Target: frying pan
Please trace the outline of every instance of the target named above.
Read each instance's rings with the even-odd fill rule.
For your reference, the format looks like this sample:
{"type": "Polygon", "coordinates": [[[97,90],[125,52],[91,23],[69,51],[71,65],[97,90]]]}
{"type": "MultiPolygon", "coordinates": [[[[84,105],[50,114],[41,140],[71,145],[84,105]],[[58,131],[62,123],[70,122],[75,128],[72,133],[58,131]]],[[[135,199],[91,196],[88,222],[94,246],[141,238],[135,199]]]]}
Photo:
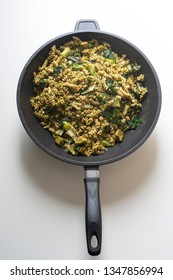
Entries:
{"type": "Polygon", "coordinates": [[[98,22],[94,20],[80,20],[76,23],[74,31],[57,37],[44,44],[33,54],[24,67],[19,79],[17,90],[17,102],[18,112],[22,123],[26,131],[33,141],[42,149],[50,155],[58,159],[68,163],[84,166],[85,174],[84,182],[86,195],[85,217],[86,223],[86,236],[88,252],[91,255],[98,255],[101,251],[102,228],[101,215],[101,211],[99,195],[99,187],[100,183],[99,174],[99,166],[117,161],[129,155],[136,150],[145,142],[152,132],[157,122],[160,113],[161,105],[161,90],[158,77],[152,65],[146,56],[134,45],[128,41],[120,37],[110,33],[100,31],[98,22]],[[90,40],[94,39],[105,41],[111,44],[113,51],[119,54],[126,54],[129,59],[135,60],[138,64],[142,65],[142,73],[145,74],[145,85],[148,89],[148,93],[143,102],[143,107],[140,114],[144,122],[133,131],[126,131],[123,142],[117,144],[113,147],[109,147],[105,153],[100,155],[92,155],[88,157],[81,155],[74,156],[65,152],[63,148],[59,147],[55,144],[54,140],[49,131],[43,129],[39,122],[35,117],[33,113],[33,109],[30,104],[30,97],[34,95],[33,88],[33,72],[37,70],[38,66],[42,65],[52,45],[60,46],[72,39],[73,36],[77,36],[82,40],[90,40]]]}

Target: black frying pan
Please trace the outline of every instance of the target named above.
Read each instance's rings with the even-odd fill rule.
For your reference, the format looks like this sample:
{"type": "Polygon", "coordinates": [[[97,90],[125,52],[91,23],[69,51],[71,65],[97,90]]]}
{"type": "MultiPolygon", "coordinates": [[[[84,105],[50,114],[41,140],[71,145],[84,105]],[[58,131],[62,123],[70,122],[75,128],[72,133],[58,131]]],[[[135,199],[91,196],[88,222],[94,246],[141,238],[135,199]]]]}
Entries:
{"type": "Polygon", "coordinates": [[[95,20],[81,20],[76,23],[74,32],[59,36],[48,42],[38,49],[27,62],[21,74],[18,85],[17,92],[17,103],[19,115],[25,129],[34,142],[47,153],[56,158],[65,162],[84,166],[85,172],[85,179],[84,179],[86,194],[86,231],[88,251],[90,255],[98,255],[101,250],[101,213],[99,195],[99,165],[111,163],[126,157],[140,147],[151,134],[157,122],[159,116],[161,105],[161,89],[157,75],[152,65],[145,55],[135,46],[126,40],[112,34],[100,31],[98,24],[95,20]],[[62,45],[68,41],[71,40],[72,36],[77,36],[83,40],[90,40],[94,38],[100,40],[104,40],[111,44],[113,50],[119,54],[126,54],[129,59],[136,60],[138,64],[142,65],[142,71],[145,75],[145,84],[148,89],[148,93],[143,102],[143,106],[141,116],[144,120],[143,124],[137,127],[135,131],[130,131],[126,132],[123,142],[115,145],[115,147],[110,147],[103,155],[92,155],[88,157],[84,156],[75,156],[65,153],[64,149],[56,145],[53,138],[49,132],[43,129],[38,120],[34,117],[33,110],[30,104],[30,97],[34,95],[33,88],[33,73],[44,61],[52,45],[55,44],[58,46],[62,45]],[[95,243],[93,245],[93,239],[95,239],[95,243]]]}

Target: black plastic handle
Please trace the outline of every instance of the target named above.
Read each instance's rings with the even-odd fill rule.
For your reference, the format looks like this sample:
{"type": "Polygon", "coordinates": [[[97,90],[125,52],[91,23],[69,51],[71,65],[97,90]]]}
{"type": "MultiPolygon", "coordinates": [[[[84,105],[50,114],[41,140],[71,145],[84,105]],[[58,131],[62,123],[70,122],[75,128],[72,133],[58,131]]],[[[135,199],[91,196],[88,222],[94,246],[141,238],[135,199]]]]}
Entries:
{"type": "Polygon", "coordinates": [[[97,167],[85,167],[85,177],[84,182],[85,186],[86,198],[86,213],[85,211],[86,217],[86,234],[88,253],[91,255],[99,255],[101,251],[102,228],[101,211],[100,203],[99,188],[100,179],[99,176],[99,168],[97,167]]]}
{"type": "Polygon", "coordinates": [[[75,29],[73,30],[78,31],[86,31],[90,30],[88,31],[100,30],[100,28],[97,21],[93,19],[81,19],[83,20],[79,20],[76,22],[75,29]]]}

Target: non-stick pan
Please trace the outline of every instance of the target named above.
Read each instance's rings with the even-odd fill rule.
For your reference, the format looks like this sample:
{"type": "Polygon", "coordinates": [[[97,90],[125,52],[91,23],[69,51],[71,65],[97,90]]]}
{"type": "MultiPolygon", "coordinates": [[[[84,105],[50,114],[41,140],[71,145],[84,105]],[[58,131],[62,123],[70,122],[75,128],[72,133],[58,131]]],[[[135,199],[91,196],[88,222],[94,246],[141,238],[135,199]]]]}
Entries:
{"type": "Polygon", "coordinates": [[[101,31],[96,20],[80,20],[76,23],[74,32],[72,32],[56,37],[42,46],[33,54],[24,67],[19,80],[17,90],[17,105],[20,118],[25,129],[34,142],[47,153],[56,158],[65,162],[84,166],[85,172],[85,177],[84,181],[86,193],[86,232],[88,252],[92,255],[98,255],[101,250],[101,239],[102,235],[101,214],[99,195],[99,165],[111,163],[119,160],[129,155],[141,146],[151,134],[157,122],[160,113],[161,103],[161,90],[159,80],[155,71],[152,65],[146,56],[138,48],[128,41],[116,35],[101,31]],[[33,73],[44,61],[52,45],[54,44],[58,46],[62,45],[73,38],[73,36],[77,36],[83,40],[90,40],[94,38],[100,40],[105,41],[111,44],[113,51],[119,54],[126,54],[129,59],[135,60],[138,64],[142,65],[142,71],[145,75],[145,85],[148,89],[148,93],[144,100],[141,115],[144,122],[133,131],[127,131],[123,142],[111,147],[102,155],[92,155],[88,157],[84,156],[74,156],[65,152],[63,148],[59,147],[55,144],[54,139],[48,131],[43,129],[39,122],[35,117],[30,102],[30,97],[34,95],[33,88],[33,73]]]}

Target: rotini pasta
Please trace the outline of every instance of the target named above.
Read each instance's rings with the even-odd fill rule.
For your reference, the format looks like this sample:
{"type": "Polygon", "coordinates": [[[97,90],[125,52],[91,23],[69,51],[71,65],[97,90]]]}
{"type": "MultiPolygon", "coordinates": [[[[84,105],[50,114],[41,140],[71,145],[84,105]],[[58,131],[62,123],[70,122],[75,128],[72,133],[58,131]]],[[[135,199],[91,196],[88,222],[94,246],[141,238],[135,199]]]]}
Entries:
{"type": "Polygon", "coordinates": [[[106,42],[100,42],[95,39],[88,41],[82,41],[77,37],[73,37],[72,40],[59,47],[53,46],[43,64],[34,75],[33,82],[35,95],[30,100],[35,116],[39,119],[41,124],[44,128],[49,130],[55,140],[56,144],[62,147],[73,155],[84,155],[88,156],[96,154],[102,154],[109,146],[113,146],[118,142],[123,140],[125,131],[136,128],[142,121],[139,115],[142,105],[142,101],[148,89],[144,86],[144,75],[140,73],[141,66],[134,61],[130,61],[124,54],[120,56],[112,50],[110,45],[106,42]]]}

